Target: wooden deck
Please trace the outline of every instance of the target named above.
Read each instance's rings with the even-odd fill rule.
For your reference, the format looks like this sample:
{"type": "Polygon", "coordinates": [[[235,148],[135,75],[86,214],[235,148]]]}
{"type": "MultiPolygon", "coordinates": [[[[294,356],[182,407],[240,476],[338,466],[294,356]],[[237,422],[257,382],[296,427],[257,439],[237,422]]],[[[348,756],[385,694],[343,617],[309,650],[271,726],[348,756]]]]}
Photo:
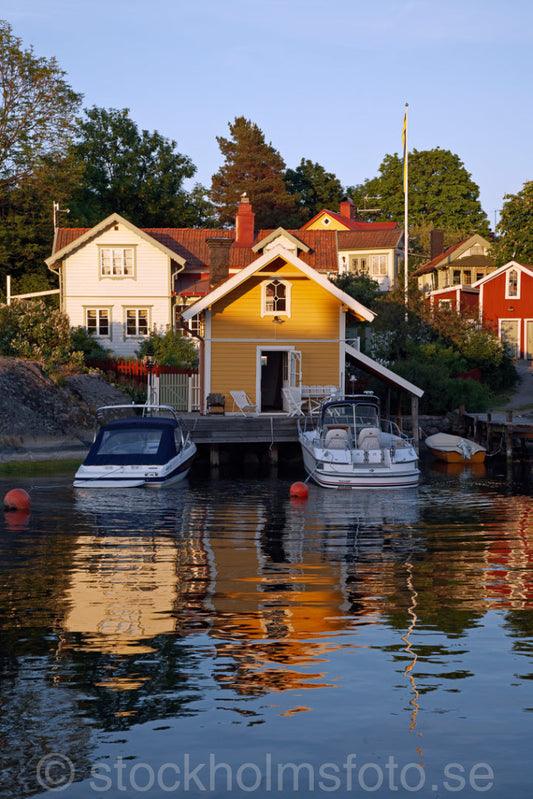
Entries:
{"type": "Polygon", "coordinates": [[[265,443],[272,444],[298,442],[298,423],[296,417],[290,417],[285,414],[262,415],[255,417],[245,417],[241,414],[237,415],[223,415],[219,413],[207,414],[209,415],[185,414],[181,416],[185,428],[190,432],[191,438],[197,445],[210,445],[244,443],[265,443]]]}

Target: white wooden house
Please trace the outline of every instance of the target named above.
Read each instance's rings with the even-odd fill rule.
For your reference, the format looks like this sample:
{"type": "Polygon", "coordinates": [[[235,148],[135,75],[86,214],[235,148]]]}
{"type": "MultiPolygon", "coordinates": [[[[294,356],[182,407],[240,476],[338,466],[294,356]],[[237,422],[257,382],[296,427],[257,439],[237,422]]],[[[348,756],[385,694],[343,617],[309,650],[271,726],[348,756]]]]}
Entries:
{"type": "Polygon", "coordinates": [[[119,356],[125,357],[134,355],[140,343],[152,329],[162,332],[173,323],[172,293],[174,276],[184,269],[185,260],[178,253],[116,214],[112,215],[90,230],[64,229],[60,249],[54,248],[54,254],[46,260],[47,267],[59,276],[61,310],[67,314],[73,327],[82,326],[95,334],[99,342],[119,356]]]}

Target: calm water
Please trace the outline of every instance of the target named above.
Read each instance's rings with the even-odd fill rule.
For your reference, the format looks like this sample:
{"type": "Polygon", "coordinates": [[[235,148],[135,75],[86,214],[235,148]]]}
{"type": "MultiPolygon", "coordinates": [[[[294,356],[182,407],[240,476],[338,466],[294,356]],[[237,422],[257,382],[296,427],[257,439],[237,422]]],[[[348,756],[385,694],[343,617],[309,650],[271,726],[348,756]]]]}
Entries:
{"type": "Polygon", "coordinates": [[[40,795],[74,797],[258,796],[449,796],[531,797],[533,774],[530,752],[533,729],[533,520],[529,472],[510,482],[492,463],[486,469],[450,471],[427,467],[419,488],[378,493],[323,490],[311,485],[308,501],[289,499],[289,486],[301,473],[279,479],[199,479],[158,492],[142,489],[117,492],[74,490],[68,484],[72,475],[0,481],[2,496],[12,487],[31,488],[32,508],[30,519],[1,518],[0,602],[0,796],[40,795]]]}

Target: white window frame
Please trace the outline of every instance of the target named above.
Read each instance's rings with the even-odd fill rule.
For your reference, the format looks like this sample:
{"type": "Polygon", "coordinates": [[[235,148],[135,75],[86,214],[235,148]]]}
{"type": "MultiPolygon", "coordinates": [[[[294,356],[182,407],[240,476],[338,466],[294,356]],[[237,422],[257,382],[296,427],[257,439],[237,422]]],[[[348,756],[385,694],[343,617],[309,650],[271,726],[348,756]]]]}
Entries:
{"type": "Polygon", "coordinates": [[[388,275],[388,257],[386,253],[373,253],[368,256],[369,265],[368,268],[368,275],[373,278],[378,277],[383,277],[388,275]]]}
{"type": "Polygon", "coordinates": [[[273,277],[261,283],[261,316],[283,316],[290,317],[291,313],[291,283],[280,278],[273,277]],[[267,296],[267,289],[273,282],[277,282],[285,287],[285,309],[281,310],[275,309],[271,310],[266,307],[269,300],[267,296]]]}
{"type": "Polygon", "coordinates": [[[520,299],[521,281],[521,271],[515,267],[511,267],[506,273],[505,294],[505,299],[514,300],[520,299]],[[517,278],[516,283],[516,293],[511,294],[510,287],[510,277],[513,272],[516,273],[517,278]]]}
{"type": "Polygon", "coordinates": [[[147,307],[126,307],[124,310],[124,334],[125,338],[143,338],[147,337],[150,331],[150,309],[147,307]],[[128,316],[133,313],[135,317],[135,333],[128,332],[128,316]],[[146,332],[140,332],[139,318],[141,313],[146,313],[146,332]]]}
{"type": "Polygon", "coordinates": [[[111,309],[108,307],[92,307],[90,308],[85,308],[85,326],[88,331],[93,333],[98,338],[111,338],[111,309]],[[107,333],[101,333],[102,325],[102,321],[104,317],[107,321],[107,333]],[[96,322],[94,326],[89,325],[89,314],[95,314],[96,322]]]}
{"type": "Polygon", "coordinates": [[[136,273],[136,248],[133,246],[120,246],[116,247],[99,246],[99,274],[100,278],[134,278],[136,273]]]}

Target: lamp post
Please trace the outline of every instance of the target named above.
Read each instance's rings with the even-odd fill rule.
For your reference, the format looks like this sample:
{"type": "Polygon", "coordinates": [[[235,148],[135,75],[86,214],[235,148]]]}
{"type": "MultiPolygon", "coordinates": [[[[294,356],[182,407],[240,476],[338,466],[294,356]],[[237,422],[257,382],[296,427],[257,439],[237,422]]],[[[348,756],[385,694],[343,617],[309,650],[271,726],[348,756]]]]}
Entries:
{"type": "Polygon", "coordinates": [[[154,354],[152,345],[149,343],[146,349],[145,355],[143,359],[147,375],[147,407],[156,404],[152,401],[154,400],[155,391],[153,382],[154,370],[155,369],[154,354]]]}

